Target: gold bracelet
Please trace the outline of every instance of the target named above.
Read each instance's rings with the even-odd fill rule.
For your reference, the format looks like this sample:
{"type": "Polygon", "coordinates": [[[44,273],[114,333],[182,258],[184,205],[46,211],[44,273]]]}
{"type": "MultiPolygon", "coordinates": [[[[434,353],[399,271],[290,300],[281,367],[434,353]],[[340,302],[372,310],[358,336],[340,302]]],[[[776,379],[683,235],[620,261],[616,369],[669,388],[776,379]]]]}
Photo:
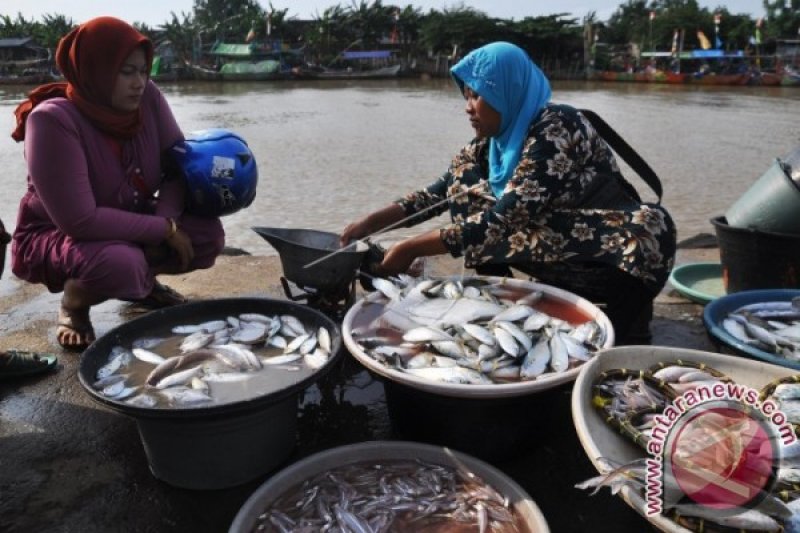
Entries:
{"type": "Polygon", "coordinates": [[[171,225],[170,226],[169,232],[166,237],[165,240],[169,240],[171,238],[176,234],[178,230],[176,221],[174,219],[170,217],[171,218],[167,218],[167,222],[171,225]]]}

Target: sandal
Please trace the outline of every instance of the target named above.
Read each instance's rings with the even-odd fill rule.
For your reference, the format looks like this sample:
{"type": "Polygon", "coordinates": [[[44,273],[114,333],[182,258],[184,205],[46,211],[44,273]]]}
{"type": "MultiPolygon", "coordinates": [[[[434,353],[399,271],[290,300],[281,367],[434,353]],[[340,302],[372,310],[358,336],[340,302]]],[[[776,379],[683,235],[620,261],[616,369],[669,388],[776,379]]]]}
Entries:
{"type": "Polygon", "coordinates": [[[16,350],[9,350],[4,352],[0,352],[0,380],[16,378],[44,373],[52,370],[56,367],[57,359],[55,355],[16,350]]]}
{"type": "Polygon", "coordinates": [[[69,311],[62,306],[59,312],[59,317],[56,332],[57,341],[61,347],[67,350],[78,351],[82,351],[96,340],[95,334],[89,318],[88,309],[83,316],[81,311],[69,311]],[[70,342],[70,337],[77,340],[70,342]]]}
{"type": "Polygon", "coordinates": [[[149,295],[142,299],[135,302],[138,306],[140,306],[152,309],[157,309],[187,303],[188,299],[184,296],[170,287],[155,280],[153,287],[149,295]]]}

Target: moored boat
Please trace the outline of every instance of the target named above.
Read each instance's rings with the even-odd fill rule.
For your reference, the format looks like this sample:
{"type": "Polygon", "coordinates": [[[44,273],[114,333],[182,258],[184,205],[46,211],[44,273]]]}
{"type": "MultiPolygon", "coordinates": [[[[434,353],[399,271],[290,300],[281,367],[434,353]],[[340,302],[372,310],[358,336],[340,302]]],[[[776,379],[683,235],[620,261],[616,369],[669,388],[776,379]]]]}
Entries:
{"type": "Polygon", "coordinates": [[[394,78],[400,76],[402,69],[402,65],[398,64],[397,65],[365,70],[341,69],[324,69],[319,71],[307,70],[303,70],[298,76],[310,79],[325,79],[329,80],[340,79],[377,79],[394,78]]]}

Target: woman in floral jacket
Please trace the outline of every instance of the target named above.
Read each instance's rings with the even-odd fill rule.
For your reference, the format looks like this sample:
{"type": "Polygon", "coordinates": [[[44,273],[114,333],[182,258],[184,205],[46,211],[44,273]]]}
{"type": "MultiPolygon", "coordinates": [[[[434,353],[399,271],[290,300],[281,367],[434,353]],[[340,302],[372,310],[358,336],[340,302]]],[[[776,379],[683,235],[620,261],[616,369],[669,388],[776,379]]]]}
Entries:
{"type": "Polygon", "coordinates": [[[667,211],[658,204],[643,203],[634,188],[622,177],[612,152],[585,117],[572,106],[550,104],[550,83],[524,51],[510,43],[496,42],[473,51],[450,70],[466,101],[466,111],[477,137],[456,156],[445,174],[428,188],[413,193],[347,226],[341,235],[343,243],[372,234],[409,216],[408,227],[450,210],[451,223],[442,228],[401,241],[388,250],[378,270],[386,276],[405,271],[417,257],[448,253],[464,257],[465,266],[484,274],[509,275],[509,266],[604,306],[620,342],[649,341],[648,325],[652,315],[652,302],[668,278],[675,255],[675,227],[667,211]]]}

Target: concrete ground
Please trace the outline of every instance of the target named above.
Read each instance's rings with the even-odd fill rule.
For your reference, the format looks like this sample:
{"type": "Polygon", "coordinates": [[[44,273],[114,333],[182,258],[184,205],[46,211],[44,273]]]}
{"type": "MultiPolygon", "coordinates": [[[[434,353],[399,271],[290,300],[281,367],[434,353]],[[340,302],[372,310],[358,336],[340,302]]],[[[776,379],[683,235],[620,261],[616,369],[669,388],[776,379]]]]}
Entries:
{"type": "MultiPolygon", "coordinates": [[[[175,488],[151,475],[135,421],[93,401],[76,378],[80,355],[61,351],[55,340],[55,318],[60,295],[7,278],[0,285],[0,349],[23,349],[57,353],[60,362],[56,373],[0,383],[0,532],[160,532],[169,531],[226,532],[241,505],[270,474],[231,489],[204,491],[175,488]]],[[[540,506],[553,531],[648,531],[647,522],[606,490],[592,498],[573,485],[597,474],[577,440],[569,409],[570,386],[558,388],[531,409],[518,415],[537,417],[541,430],[535,439],[518,444],[517,456],[490,461],[517,481],[540,506]]],[[[321,449],[364,440],[405,438],[394,431],[387,412],[383,386],[347,353],[321,386],[309,388],[300,405],[296,449],[282,467],[321,449]]],[[[162,280],[193,300],[245,296],[286,299],[279,281],[282,271],[277,257],[223,256],[212,269],[162,280]]],[[[667,287],[657,299],[653,324],[653,344],[714,351],[701,320],[702,307],[688,301],[667,287]]],[[[92,318],[98,336],[137,316],[129,304],[114,301],[92,310],[92,318]]],[[[719,260],[717,248],[680,250],[678,263],[719,260]]],[[[459,262],[447,259],[429,263],[428,272],[434,275],[460,272],[459,262]]]]}

